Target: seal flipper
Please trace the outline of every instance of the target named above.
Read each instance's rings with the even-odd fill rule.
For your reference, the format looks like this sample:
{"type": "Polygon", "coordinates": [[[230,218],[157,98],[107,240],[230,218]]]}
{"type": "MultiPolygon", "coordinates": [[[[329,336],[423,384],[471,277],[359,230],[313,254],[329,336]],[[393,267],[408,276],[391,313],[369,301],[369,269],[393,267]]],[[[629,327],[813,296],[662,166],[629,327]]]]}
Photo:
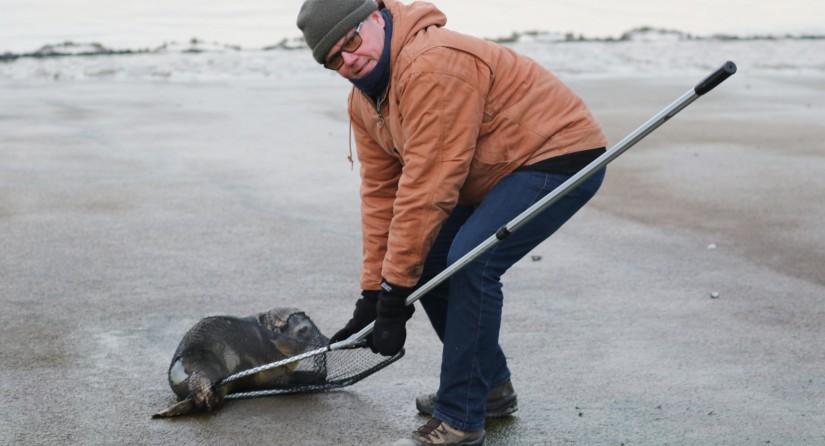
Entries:
{"type": "Polygon", "coordinates": [[[191,413],[195,408],[195,404],[191,399],[187,398],[179,402],[160,412],[153,414],[152,419],[174,417],[191,413]]]}

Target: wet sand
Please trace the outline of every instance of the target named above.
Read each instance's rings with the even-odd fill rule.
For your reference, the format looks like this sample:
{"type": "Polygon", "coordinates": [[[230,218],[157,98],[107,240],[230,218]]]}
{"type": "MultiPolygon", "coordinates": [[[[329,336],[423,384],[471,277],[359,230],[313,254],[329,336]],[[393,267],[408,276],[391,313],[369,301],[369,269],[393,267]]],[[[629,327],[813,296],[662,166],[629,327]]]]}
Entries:
{"type": "MultiPolygon", "coordinates": [[[[1,85],[0,138],[0,384],[5,400],[0,409],[2,444],[388,444],[420,425],[413,397],[436,389],[440,349],[421,311],[411,322],[406,358],[349,389],[323,394],[285,396],[230,402],[213,414],[170,420],[150,420],[150,415],[174,401],[165,373],[181,335],[199,318],[214,314],[250,314],[283,304],[302,307],[328,335],[344,323],[357,293],[359,260],[358,175],[347,164],[346,86],[339,79],[320,77],[181,83],[142,81],[43,82],[9,81],[1,85]]],[[[741,70],[733,78],[689,107],[611,165],[602,191],[568,225],[534,252],[540,261],[525,260],[512,269],[505,281],[505,318],[501,341],[509,358],[521,404],[515,417],[488,423],[488,445],[757,444],[809,445],[825,441],[824,320],[825,312],[825,179],[825,82],[814,77],[765,75],[741,70]]],[[[700,80],[693,76],[657,78],[569,79],[616,142],[700,80]]]]}

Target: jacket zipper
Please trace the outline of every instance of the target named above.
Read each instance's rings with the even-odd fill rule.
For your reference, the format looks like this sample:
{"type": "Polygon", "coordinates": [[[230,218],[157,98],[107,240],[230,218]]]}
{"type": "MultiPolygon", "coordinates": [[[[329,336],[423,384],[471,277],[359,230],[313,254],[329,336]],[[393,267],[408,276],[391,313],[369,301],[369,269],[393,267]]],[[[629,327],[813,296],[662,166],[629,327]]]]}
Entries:
{"type": "MultiPolygon", "coordinates": [[[[391,142],[393,142],[393,152],[398,156],[398,149],[394,147],[394,138],[389,128],[385,126],[384,116],[381,110],[381,106],[386,98],[388,93],[389,87],[383,94],[377,98],[374,104],[376,109],[378,120],[377,118],[377,123],[378,127],[386,130],[390,137],[391,142]]],[[[369,96],[362,92],[366,96],[369,100],[369,96]]]]}
{"type": "Polygon", "coordinates": [[[383,115],[381,111],[381,106],[387,95],[386,91],[375,101],[375,105],[378,117],[378,127],[383,129],[384,125],[384,119],[383,115]]]}

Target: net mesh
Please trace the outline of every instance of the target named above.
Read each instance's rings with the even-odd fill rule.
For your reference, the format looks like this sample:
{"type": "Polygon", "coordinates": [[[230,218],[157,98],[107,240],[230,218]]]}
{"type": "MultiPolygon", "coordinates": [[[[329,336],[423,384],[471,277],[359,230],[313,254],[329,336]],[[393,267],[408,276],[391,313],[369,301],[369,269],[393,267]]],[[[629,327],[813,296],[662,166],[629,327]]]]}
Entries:
{"type": "Polygon", "coordinates": [[[351,348],[319,352],[299,361],[288,361],[292,358],[326,348],[330,341],[305,313],[295,308],[276,308],[266,312],[246,317],[215,316],[202,319],[186,333],[176,351],[169,369],[169,383],[180,399],[190,398],[197,379],[211,386],[219,385],[226,388],[226,400],[278,394],[324,391],[349,386],[367,377],[404,356],[404,350],[391,357],[380,356],[365,348],[351,348]],[[231,378],[236,374],[285,360],[287,364],[239,378],[231,378]]]}
{"type": "MultiPolygon", "coordinates": [[[[352,385],[403,357],[404,350],[391,357],[386,357],[372,353],[369,349],[362,348],[336,350],[320,353],[302,361],[296,371],[289,375],[284,375],[271,384],[263,386],[259,389],[232,393],[227,395],[225,399],[236,399],[281,394],[325,391],[352,385]]],[[[320,345],[312,347],[316,349],[324,346],[320,345]]]]}

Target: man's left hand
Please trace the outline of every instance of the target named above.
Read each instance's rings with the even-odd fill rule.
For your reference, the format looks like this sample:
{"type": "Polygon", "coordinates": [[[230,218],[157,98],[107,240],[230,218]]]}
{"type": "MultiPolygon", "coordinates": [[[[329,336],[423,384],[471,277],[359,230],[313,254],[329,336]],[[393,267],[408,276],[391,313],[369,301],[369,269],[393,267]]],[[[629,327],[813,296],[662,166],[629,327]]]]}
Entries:
{"type": "Polygon", "coordinates": [[[385,279],[382,283],[377,306],[377,314],[372,335],[372,341],[375,351],[385,356],[392,356],[396,354],[403,348],[406,338],[405,324],[412,316],[415,310],[413,305],[406,306],[406,298],[412,293],[412,289],[389,284],[385,279]]]}

